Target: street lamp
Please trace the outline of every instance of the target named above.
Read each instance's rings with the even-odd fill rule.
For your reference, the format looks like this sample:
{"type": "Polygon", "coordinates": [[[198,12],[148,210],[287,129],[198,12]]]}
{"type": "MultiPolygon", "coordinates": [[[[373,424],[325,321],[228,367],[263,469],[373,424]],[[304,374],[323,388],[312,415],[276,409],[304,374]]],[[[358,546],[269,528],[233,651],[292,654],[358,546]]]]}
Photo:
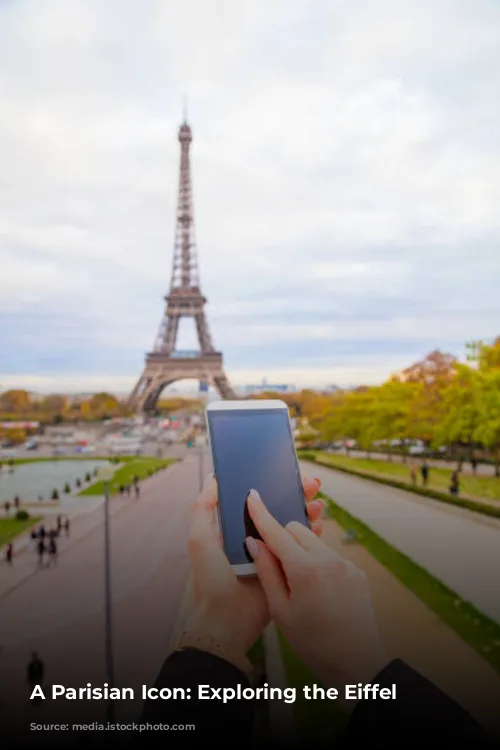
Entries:
{"type": "MultiPolygon", "coordinates": [[[[105,464],[98,470],[98,479],[103,482],[105,491],[104,516],[105,548],[105,643],[106,675],[107,681],[110,688],[114,688],[114,674],[113,651],[112,628],[111,587],[110,541],[109,506],[109,497],[110,483],[114,475],[114,469],[111,464],[105,464]]],[[[107,718],[109,722],[114,722],[114,706],[112,701],[109,701],[107,707],[107,718]]]]}

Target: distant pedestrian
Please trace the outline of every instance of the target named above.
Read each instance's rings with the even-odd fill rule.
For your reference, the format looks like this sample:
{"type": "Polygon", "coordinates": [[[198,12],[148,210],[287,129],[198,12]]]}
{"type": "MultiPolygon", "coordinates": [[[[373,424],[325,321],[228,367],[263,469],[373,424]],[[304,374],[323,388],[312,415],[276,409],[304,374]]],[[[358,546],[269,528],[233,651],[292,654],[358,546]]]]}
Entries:
{"type": "Polygon", "coordinates": [[[421,473],[423,485],[425,487],[427,487],[428,483],[429,475],[429,468],[425,460],[421,467],[421,473]]]}
{"type": "Polygon", "coordinates": [[[5,559],[8,564],[12,566],[13,562],[13,546],[10,542],[7,546],[5,554],[5,559]]]}
{"type": "Polygon", "coordinates": [[[127,496],[130,496],[131,492],[131,485],[129,484],[126,485],[126,490],[127,496]]]}
{"type": "Polygon", "coordinates": [[[63,516],[59,515],[57,517],[57,528],[58,532],[60,532],[62,528],[62,517],[63,516]]]}
{"type": "MultiPolygon", "coordinates": [[[[27,680],[30,687],[30,696],[36,687],[43,685],[45,670],[45,665],[36,652],[33,652],[27,670],[27,680]]],[[[40,704],[43,699],[38,696],[32,699],[33,704],[40,704]]]]}
{"type": "Polygon", "coordinates": [[[16,495],[14,499],[14,506],[16,510],[19,510],[20,504],[20,500],[19,496],[16,495]]]}
{"type": "Polygon", "coordinates": [[[46,536],[46,530],[44,525],[39,526],[39,530],[38,535],[40,539],[44,540],[46,536]]]}
{"type": "Polygon", "coordinates": [[[412,484],[415,485],[417,484],[417,467],[414,461],[413,460],[410,464],[410,476],[412,484]]]}
{"type": "Polygon", "coordinates": [[[38,562],[39,568],[43,566],[45,550],[45,544],[44,539],[40,537],[38,543],[37,548],[38,558],[38,562]]]}
{"type": "Polygon", "coordinates": [[[4,504],[5,512],[8,517],[10,510],[10,508],[11,506],[9,501],[6,501],[4,504]]]}
{"type": "Polygon", "coordinates": [[[135,484],[135,493],[136,499],[139,499],[140,495],[140,486],[137,482],[137,484],[135,484]]]}
{"type": "Polygon", "coordinates": [[[67,518],[64,524],[65,531],[66,533],[66,537],[69,537],[70,533],[70,523],[69,518],[67,518]]]}
{"type": "Polygon", "coordinates": [[[123,485],[120,485],[119,487],[119,491],[120,495],[123,495],[125,489],[123,485]]]}
{"type": "Polygon", "coordinates": [[[449,491],[451,495],[458,496],[459,494],[459,471],[455,469],[451,475],[450,482],[449,491]]]}
{"type": "Polygon", "coordinates": [[[475,457],[472,457],[470,462],[473,474],[476,475],[477,469],[477,461],[475,457]]]}
{"type": "Polygon", "coordinates": [[[34,551],[36,551],[38,534],[37,534],[36,530],[33,529],[30,534],[31,543],[33,552],[34,551]]]}
{"type": "Polygon", "coordinates": [[[48,550],[49,556],[48,567],[52,567],[52,565],[57,566],[58,555],[58,551],[56,542],[54,537],[52,537],[49,542],[48,550]]]}

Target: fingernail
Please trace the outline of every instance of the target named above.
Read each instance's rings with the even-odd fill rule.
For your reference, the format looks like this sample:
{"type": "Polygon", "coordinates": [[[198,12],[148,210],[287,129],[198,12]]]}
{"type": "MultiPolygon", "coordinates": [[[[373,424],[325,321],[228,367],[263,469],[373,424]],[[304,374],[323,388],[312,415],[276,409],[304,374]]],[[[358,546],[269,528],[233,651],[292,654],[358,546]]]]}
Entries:
{"type": "Polygon", "coordinates": [[[261,500],[259,493],[254,489],[251,489],[249,492],[248,498],[252,500],[253,501],[257,502],[261,500]]]}
{"type": "Polygon", "coordinates": [[[259,553],[259,547],[256,541],[256,540],[251,537],[247,537],[245,541],[247,549],[251,557],[255,560],[259,553]]]}

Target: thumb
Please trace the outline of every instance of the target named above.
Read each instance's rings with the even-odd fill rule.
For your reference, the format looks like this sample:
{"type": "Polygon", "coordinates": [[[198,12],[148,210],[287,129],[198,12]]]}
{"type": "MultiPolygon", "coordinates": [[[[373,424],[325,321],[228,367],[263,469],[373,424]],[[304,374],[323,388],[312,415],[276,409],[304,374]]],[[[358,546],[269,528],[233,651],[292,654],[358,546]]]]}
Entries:
{"type": "Polygon", "coordinates": [[[258,577],[267,599],[271,615],[279,618],[284,615],[288,604],[288,588],[284,574],[278,559],[273,555],[264,543],[249,536],[246,540],[246,546],[251,557],[252,557],[258,577]]]}

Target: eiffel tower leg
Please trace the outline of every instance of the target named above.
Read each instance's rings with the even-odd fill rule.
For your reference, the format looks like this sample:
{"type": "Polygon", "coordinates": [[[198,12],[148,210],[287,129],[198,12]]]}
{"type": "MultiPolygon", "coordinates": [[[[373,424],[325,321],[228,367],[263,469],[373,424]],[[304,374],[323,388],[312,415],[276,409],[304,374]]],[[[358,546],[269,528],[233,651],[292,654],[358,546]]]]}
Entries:
{"type": "Polygon", "coordinates": [[[212,352],[214,349],[210,334],[206,317],[204,312],[200,312],[195,315],[196,326],[201,353],[212,352]]]}
{"type": "Polygon", "coordinates": [[[222,374],[214,377],[213,381],[214,385],[221,397],[225,400],[236,400],[237,398],[229,383],[229,382],[224,372],[222,374]]]}
{"type": "Polygon", "coordinates": [[[130,408],[139,411],[141,408],[142,403],[144,394],[147,390],[151,382],[151,377],[148,373],[146,369],[141,376],[129,398],[128,404],[130,408]]]}

